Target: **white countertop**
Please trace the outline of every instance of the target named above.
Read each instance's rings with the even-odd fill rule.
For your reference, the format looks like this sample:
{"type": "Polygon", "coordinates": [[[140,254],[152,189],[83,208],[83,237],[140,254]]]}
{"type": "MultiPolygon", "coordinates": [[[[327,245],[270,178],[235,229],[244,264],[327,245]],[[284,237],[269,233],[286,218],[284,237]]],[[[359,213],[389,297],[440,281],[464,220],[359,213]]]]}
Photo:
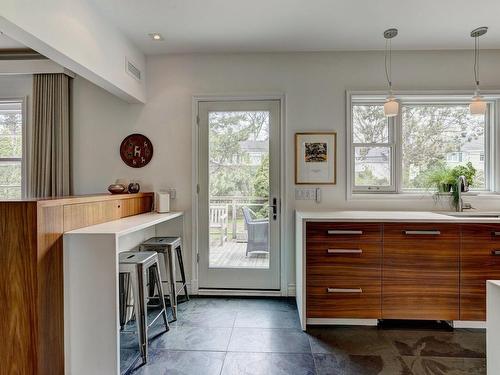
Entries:
{"type": "Polygon", "coordinates": [[[100,224],[89,226],[66,232],[65,236],[76,234],[113,234],[118,237],[167,221],[183,216],[183,212],[175,212],[163,213],[149,212],[151,213],[140,214],[100,224]]]}
{"type": "MultiPolygon", "coordinates": [[[[296,219],[299,220],[323,221],[321,220],[356,222],[354,221],[369,222],[425,222],[458,223],[500,223],[500,218],[494,217],[456,217],[447,215],[444,213],[425,211],[299,211],[296,211],[296,219]]],[[[493,212],[471,211],[473,212],[464,212],[463,215],[472,214],[489,214],[493,212]]]]}

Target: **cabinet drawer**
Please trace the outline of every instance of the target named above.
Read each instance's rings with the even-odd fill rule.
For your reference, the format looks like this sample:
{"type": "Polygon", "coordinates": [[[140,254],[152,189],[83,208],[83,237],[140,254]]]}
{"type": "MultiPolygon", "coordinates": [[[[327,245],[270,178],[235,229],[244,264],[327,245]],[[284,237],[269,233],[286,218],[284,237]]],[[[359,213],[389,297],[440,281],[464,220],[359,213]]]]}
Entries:
{"type": "Polygon", "coordinates": [[[384,240],[394,240],[408,242],[418,242],[422,240],[437,241],[453,238],[460,239],[460,229],[459,225],[453,224],[443,224],[439,223],[435,224],[427,223],[405,223],[399,224],[384,224],[384,240]]]}
{"type": "Polygon", "coordinates": [[[336,241],[332,243],[312,242],[307,244],[306,251],[307,268],[318,266],[335,266],[339,268],[353,269],[365,267],[372,267],[381,268],[381,262],[382,244],[377,242],[373,243],[369,242],[353,241],[347,242],[336,241]]]}
{"type": "Polygon", "coordinates": [[[353,240],[360,241],[381,241],[382,237],[381,224],[359,223],[347,223],[325,222],[308,222],[306,225],[306,235],[307,243],[320,242],[349,241],[353,240]]]}
{"type": "Polygon", "coordinates": [[[482,321],[486,320],[486,280],[496,280],[500,279],[500,241],[494,240],[478,240],[474,242],[466,241],[462,243],[461,255],[460,292],[460,319],[482,321]]]}
{"type": "Polygon", "coordinates": [[[495,242],[500,246],[500,225],[484,224],[469,224],[461,226],[462,240],[464,242],[475,242],[478,240],[489,240],[495,242]]]}
{"type": "Polygon", "coordinates": [[[377,319],[381,317],[381,287],[380,278],[371,278],[351,276],[349,279],[342,277],[336,277],[334,276],[324,277],[313,276],[307,280],[307,304],[306,309],[308,318],[354,318],[377,319]]]}

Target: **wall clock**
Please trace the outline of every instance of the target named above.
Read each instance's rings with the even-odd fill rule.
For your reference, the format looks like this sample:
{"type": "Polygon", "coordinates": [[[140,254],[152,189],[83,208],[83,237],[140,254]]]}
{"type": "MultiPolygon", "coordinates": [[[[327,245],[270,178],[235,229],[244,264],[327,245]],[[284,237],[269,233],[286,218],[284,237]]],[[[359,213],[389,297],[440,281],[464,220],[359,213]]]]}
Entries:
{"type": "Polygon", "coordinates": [[[131,167],[136,168],[140,168],[148,164],[152,158],[153,154],[153,146],[150,140],[145,136],[141,134],[131,134],[124,139],[121,144],[120,149],[120,153],[121,157],[125,164],[131,167]]]}

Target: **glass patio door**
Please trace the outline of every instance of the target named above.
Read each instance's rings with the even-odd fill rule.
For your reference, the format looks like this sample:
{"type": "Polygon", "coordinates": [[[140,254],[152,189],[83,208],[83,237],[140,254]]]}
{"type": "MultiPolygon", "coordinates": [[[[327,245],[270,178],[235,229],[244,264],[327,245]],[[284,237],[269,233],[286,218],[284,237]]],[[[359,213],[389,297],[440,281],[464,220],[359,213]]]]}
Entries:
{"type": "Polygon", "coordinates": [[[263,101],[233,101],[199,102],[198,107],[198,180],[199,184],[198,201],[198,247],[199,257],[198,272],[200,289],[249,289],[276,290],[280,289],[279,222],[279,144],[280,102],[276,100],[263,101]]]}

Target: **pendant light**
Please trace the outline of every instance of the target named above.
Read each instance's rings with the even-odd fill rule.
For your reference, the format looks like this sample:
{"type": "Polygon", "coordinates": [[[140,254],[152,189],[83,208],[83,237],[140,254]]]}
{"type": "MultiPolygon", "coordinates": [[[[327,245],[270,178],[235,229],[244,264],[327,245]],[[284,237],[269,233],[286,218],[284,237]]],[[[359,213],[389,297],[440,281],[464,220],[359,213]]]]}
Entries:
{"type": "Polygon", "coordinates": [[[472,101],[469,106],[471,115],[484,115],[486,111],[487,107],[487,103],[482,99],[484,98],[480,95],[480,91],[479,84],[480,86],[479,75],[479,37],[487,33],[488,27],[480,27],[473,30],[470,35],[474,38],[474,78],[476,86],[474,94],[472,101]]]}
{"type": "Polygon", "coordinates": [[[383,34],[386,40],[385,51],[385,69],[386,77],[388,84],[389,92],[388,96],[384,105],[384,113],[386,117],[393,117],[398,115],[399,109],[399,103],[393,95],[392,86],[392,39],[398,35],[398,29],[393,28],[386,30],[383,34]]]}

